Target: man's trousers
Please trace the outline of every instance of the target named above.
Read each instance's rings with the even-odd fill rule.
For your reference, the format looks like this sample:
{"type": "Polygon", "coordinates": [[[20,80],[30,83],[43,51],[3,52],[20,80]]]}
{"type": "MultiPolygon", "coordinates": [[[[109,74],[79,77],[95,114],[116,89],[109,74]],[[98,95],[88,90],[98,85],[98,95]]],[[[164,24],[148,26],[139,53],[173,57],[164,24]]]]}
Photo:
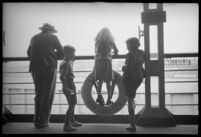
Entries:
{"type": "Polygon", "coordinates": [[[50,68],[38,68],[32,72],[32,75],[35,87],[35,99],[34,97],[35,103],[35,109],[34,122],[35,126],[39,126],[41,125],[48,124],[51,112],[52,105],[54,97],[56,81],[56,69],[50,68]]]}

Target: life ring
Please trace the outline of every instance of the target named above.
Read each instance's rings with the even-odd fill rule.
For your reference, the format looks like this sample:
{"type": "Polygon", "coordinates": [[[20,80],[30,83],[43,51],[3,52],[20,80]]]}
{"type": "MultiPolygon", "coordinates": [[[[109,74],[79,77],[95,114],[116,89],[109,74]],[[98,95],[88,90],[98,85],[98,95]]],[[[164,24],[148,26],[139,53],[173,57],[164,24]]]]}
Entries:
{"type": "Polygon", "coordinates": [[[122,76],[118,73],[115,70],[114,73],[114,77],[116,81],[116,84],[118,88],[119,92],[117,100],[111,105],[107,106],[102,106],[96,103],[92,97],[92,88],[94,84],[94,74],[92,73],[91,72],[85,80],[81,90],[81,95],[84,103],[87,107],[89,110],[98,115],[105,116],[107,116],[112,115],[118,112],[125,106],[127,99],[125,95],[124,89],[122,81],[122,76]]]}

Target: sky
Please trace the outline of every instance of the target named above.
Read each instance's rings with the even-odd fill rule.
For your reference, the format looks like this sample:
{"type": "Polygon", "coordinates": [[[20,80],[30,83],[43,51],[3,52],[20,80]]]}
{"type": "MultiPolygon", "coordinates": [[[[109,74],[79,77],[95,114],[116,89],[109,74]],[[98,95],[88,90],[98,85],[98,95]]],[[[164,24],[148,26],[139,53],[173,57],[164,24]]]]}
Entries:
{"type": "MultiPolygon", "coordinates": [[[[63,46],[69,44],[76,48],[76,55],[94,55],[94,39],[99,31],[104,27],[108,27],[113,35],[114,36],[116,45],[119,50],[119,54],[126,54],[127,52],[125,41],[131,37],[138,37],[138,24],[142,30],[144,25],[141,22],[141,12],[143,12],[143,3],[105,3],[95,2],[93,3],[3,3],[3,29],[5,32],[5,46],[3,46],[3,57],[25,57],[27,56],[26,52],[30,42],[31,37],[40,32],[39,28],[45,23],[49,23],[55,26],[58,31],[59,32],[54,34],[57,35],[62,45],[63,46]]],[[[179,3],[165,3],[163,6],[166,13],[166,21],[164,24],[164,53],[198,53],[198,12],[199,9],[198,4],[184,3],[185,4],[179,3]]],[[[151,52],[156,51],[157,40],[156,31],[156,26],[151,33],[151,52]]],[[[141,49],[144,49],[144,40],[143,36],[140,40],[141,44],[141,49]]]]}

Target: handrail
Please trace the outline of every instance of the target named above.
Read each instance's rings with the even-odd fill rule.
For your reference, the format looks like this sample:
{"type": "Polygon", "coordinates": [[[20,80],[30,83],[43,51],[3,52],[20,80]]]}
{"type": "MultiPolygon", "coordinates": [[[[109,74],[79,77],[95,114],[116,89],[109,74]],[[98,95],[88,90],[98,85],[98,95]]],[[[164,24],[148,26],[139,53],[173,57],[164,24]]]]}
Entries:
{"type": "MultiPolygon", "coordinates": [[[[165,54],[164,57],[167,58],[174,58],[191,57],[198,57],[198,53],[176,53],[172,54],[165,54]]],[[[3,60],[3,62],[16,61],[29,61],[29,58],[27,57],[4,57],[3,60]]],[[[198,83],[198,80],[196,79],[191,80],[193,81],[169,81],[169,80],[164,82],[169,83],[189,83],[194,82],[198,83]]],[[[76,56],[76,59],[79,60],[89,60],[94,59],[94,56],[90,55],[92,56],[76,56]]],[[[167,72],[172,71],[198,71],[198,69],[191,69],[193,68],[185,69],[181,68],[177,70],[173,69],[164,70],[167,72]]],[[[171,106],[169,107],[176,106],[198,106],[198,104],[166,104],[166,106],[171,106]]],[[[35,93],[11,93],[13,94],[7,93],[2,93],[5,95],[31,95],[35,93]]],[[[124,59],[125,57],[125,55],[117,55],[113,56],[113,59],[124,59]]],[[[23,105],[25,106],[30,105],[34,105],[29,103],[23,104],[14,104],[10,103],[8,104],[3,104],[6,105],[23,105]]],[[[4,84],[11,84],[15,83],[16,84],[33,84],[33,82],[21,83],[17,83],[13,82],[13,83],[3,83],[4,84]]],[[[82,72],[90,72],[92,71],[84,70],[82,71],[75,71],[79,73],[82,72]]],[[[55,105],[66,105],[66,103],[55,103],[57,104],[52,104],[55,105]]],[[[176,94],[190,94],[188,93],[173,93],[176,94]]],[[[143,106],[145,104],[136,104],[139,106],[143,106]]],[[[29,73],[27,72],[16,72],[17,73],[29,73]]],[[[57,92],[54,94],[64,94],[62,93],[57,93],[57,92]]],[[[198,94],[198,92],[194,93],[190,93],[193,94],[198,94]]],[[[82,82],[75,82],[78,83],[84,83],[82,82]]],[[[143,93],[137,93],[140,94],[145,94],[143,93]]],[[[168,94],[172,94],[170,93],[165,93],[168,94]]],[[[77,104],[80,105],[84,105],[82,104],[77,104]]],[[[120,71],[122,70],[118,70],[116,71],[120,71]]],[[[7,73],[8,72],[5,72],[2,73],[7,73]]],[[[15,73],[15,72],[10,72],[13,73],[15,73]]],[[[80,94],[80,92],[77,93],[80,94]]],[[[56,82],[59,83],[61,82],[56,82]]],[[[154,92],[153,94],[155,94],[154,92]]]]}
{"type": "MultiPolygon", "coordinates": [[[[189,103],[191,104],[187,103],[176,103],[174,104],[170,103],[166,103],[166,106],[198,106],[198,104],[194,102],[195,103],[189,103]]],[[[176,95],[182,95],[180,94],[184,95],[182,94],[193,95],[198,95],[198,92],[190,92],[186,93],[180,92],[182,93],[165,93],[165,95],[171,95],[169,96],[176,95]]],[[[4,103],[4,105],[9,105],[7,106],[12,105],[10,106],[15,105],[27,105],[25,106],[30,105],[34,105],[34,103],[25,103],[27,104],[23,103],[11,103],[7,104],[9,103],[4,103]]],[[[8,93],[4,93],[4,95],[33,95],[36,93],[11,93],[13,94],[8,93]]],[[[53,103],[53,105],[66,105],[69,103],[65,102],[67,103],[53,103]]],[[[139,106],[144,106],[144,103],[138,103],[137,101],[136,105],[139,106]]],[[[135,93],[138,95],[143,95],[146,93],[135,93]]],[[[77,105],[84,105],[83,103],[79,103],[78,101],[77,105]]],[[[57,94],[64,94],[60,92],[58,93],[54,93],[57,94]]],[[[154,94],[159,94],[157,93],[151,93],[154,94]]],[[[76,93],[79,94],[80,94],[80,92],[76,93]]],[[[104,93],[102,94],[106,94],[108,93],[104,93]]],[[[116,92],[115,94],[117,94],[116,92]]]]}
{"type": "MultiPolygon", "coordinates": [[[[198,53],[168,53],[164,54],[165,59],[166,58],[179,57],[198,57],[198,53]]],[[[29,61],[29,58],[27,57],[3,57],[3,62],[14,61],[29,61]]],[[[94,55],[89,55],[91,56],[76,56],[75,59],[80,60],[94,59],[94,55]]],[[[114,54],[113,59],[121,59],[126,57],[126,55],[115,55],[114,54]]],[[[151,56],[153,55],[154,57],[154,54],[151,54],[151,56]]]]}
{"type": "MultiPolygon", "coordinates": [[[[3,93],[3,95],[35,95],[35,92],[25,93],[26,92],[21,93],[18,92],[14,93],[3,93]]],[[[169,92],[165,92],[165,95],[174,94],[174,95],[177,94],[184,94],[182,95],[187,94],[198,94],[198,92],[181,92],[175,93],[169,92]]],[[[60,91],[53,93],[55,94],[59,94],[63,95],[63,92],[59,90],[60,91]]],[[[144,92],[139,92],[135,94],[139,95],[143,95],[146,93],[144,92]]],[[[81,94],[81,92],[82,91],[78,90],[77,94],[81,94]]],[[[154,93],[150,93],[153,94],[160,94],[156,92],[152,92],[154,93]]],[[[101,93],[104,94],[108,94],[106,93],[101,93]]],[[[116,94],[118,93],[114,93],[114,95],[116,94]]],[[[98,93],[93,93],[96,94],[98,93]]]]}
{"type": "MultiPolygon", "coordinates": [[[[175,71],[198,71],[198,69],[169,69],[167,70],[165,69],[166,72],[175,71]]],[[[88,70],[84,71],[74,71],[74,73],[80,73],[91,72],[91,70],[88,70]]],[[[5,73],[31,73],[27,71],[28,72],[21,72],[14,71],[10,72],[2,72],[5,73]]],[[[116,70],[114,71],[120,72],[123,70],[116,70]]],[[[56,72],[59,73],[59,71],[56,72]]]]}
{"type": "MultiPolygon", "coordinates": [[[[176,57],[198,57],[198,53],[174,53],[170,54],[165,54],[165,58],[176,57]]],[[[28,57],[7,57],[3,58],[3,61],[7,62],[10,61],[27,61],[29,60],[28,57]]],[[[79,60],[87,60],[94,59],[94,56],[76,56],[76,59],[79,60]]],[[[194,81],[190,80],[192,81],[188,81],[184,80],[186,81],[164,81],[167,83],[191,83],[198,82],[198,80],[194,81]]],[[[170,69],[166,70],[165,71],[165,72],[176,71],[198,71],[198,69],[177,69],[179,70],[172,69],[168,70],[170,69]]],[[[21,82],[22,83],[16,82],[9,83],[11,82],[7,83],[2,83],[5,84],[32,84],[32,82],[25,82],[27,83],[21,82]]],[[[125,55],[115,55],[114,54],[113,59],[121,59],[125,57],[125,55]]],[[[5,73],[30,73],[28,72],[2,72],[5,73]]],[[[85,71],[75,71],[75,73],[86,72],[92,72],[88,70],[85,71]]],[[[75,82],[78,83],[83,83],[81,82],[75,82]]],[[[122,70],[117,70],[118,72],[122,70]]],[[[153,56],[156,54],[152,54],[153,56]]],[[[58,81],[57,83],[59,83],[58,81]]]]}
{"type": "MultiPolygon", "coordinates": [[[[198,104],[166,104],[166,106],[198,106],[198,104]]],[[[34,105],[34,102],[33,104],[29,103],[30,104],[3,104],[8,106],[11,105],[9,106],[15,105],[17,106],[22,105],[20,106],[25,105],[23,106],[27,105],[26,106],[30,105],[34,105]]],[[[51,105],[56,105],[54,106],[59,105],[66,105],[69,103],[56,103],[51,105]]],[[[146,105],[144,104],[140,103],[142,104],[136,103],[137,106],[142,106],[146,105]]],[[[77,103],[77,105],[84,105],[86,104],[81,104],[77,103]]]]}
{"type": "MultiPolygon", "coordinates": [[[[186,81],[188,80],[184,81],[165,81],[165,83],[197,83],[198,81],[199,80],[186,81]]],[[[5,84],[33,84],[33,82],[25,82],[27,83],[23,82],[11,82],[7,83],[2,83],[5,84]]],[[[74,82],[80,84],[84,82],[74,82]]],[[[58,83],[62,83],[60,82],[55,82],[58,83]]],[[[144,83],[144,82],[145,81],[141,82],[144,83]]]]}

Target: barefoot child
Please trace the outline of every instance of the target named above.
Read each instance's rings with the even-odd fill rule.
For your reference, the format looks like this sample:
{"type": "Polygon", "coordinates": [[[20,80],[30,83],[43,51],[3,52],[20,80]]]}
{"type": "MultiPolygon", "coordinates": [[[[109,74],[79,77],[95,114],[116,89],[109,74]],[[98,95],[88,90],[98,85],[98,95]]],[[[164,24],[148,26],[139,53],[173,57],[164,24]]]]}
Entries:
{"type": "Polygon", "coordinates": [[[139,49],[140,44],[138,39],[134,37],[135,38],[130,38],[126,41],[128,52],[127,56],[126,54],[126,59],[125,66],[122,67],[123,75],[123,83],[125,88],[125,92],[128,100],[128,110],[131,123],[130,122],[130,127],[127,128],[127,130],[132,131],[136,131],[135,122],[135,102],[134,100],[136,95],[136,91],[142,82],[144,77],[144,70],[143,66],[144,60],[144,51],[139,49]]]}
{"type": "Polygon", "coordinates": [[[75,51],[74,47],[70,46],[71,45],[67,45],[63,47],[63,50],[64,58],[59,67],[60,77],[62,84],[62,88],[63,92],[67,99],[69,107],[68,108],[67,113],[66,111],[65,121],[63,129],[65,131],[73,131],[77,130],[73,127],[77,127],[82,125],[82,124],[76,121],[74,117],[74,112],[75,106],[77,102],[76,91],[76,89],[74,81],[73,67],[73,63],[75,56],[75,51]]]}
{"type": "Polygon", "coordinates": [[[97,88],[97,92],[98,96],[96,102],[98,102],[101,106],[105,105],[104,100],[101,93],[102,85],[103,82],[106,82],[107,91],[108,93],[108,97],[106,105],[110,105],[112,104],[112,100],[111,102],[113,91],[111,90],[112,88],[110,84],[111,83],[113,79],[112,60],[112,49],[114,50],[114,54],[118,54],[118,50],[115,44],[114,39],[109,29],[107,28],[103,28],[98,34],[95,39],[95,54],[96,52],[95,61],[94,73],[95,75],[95,80],[98,81],[97,88]]]}

